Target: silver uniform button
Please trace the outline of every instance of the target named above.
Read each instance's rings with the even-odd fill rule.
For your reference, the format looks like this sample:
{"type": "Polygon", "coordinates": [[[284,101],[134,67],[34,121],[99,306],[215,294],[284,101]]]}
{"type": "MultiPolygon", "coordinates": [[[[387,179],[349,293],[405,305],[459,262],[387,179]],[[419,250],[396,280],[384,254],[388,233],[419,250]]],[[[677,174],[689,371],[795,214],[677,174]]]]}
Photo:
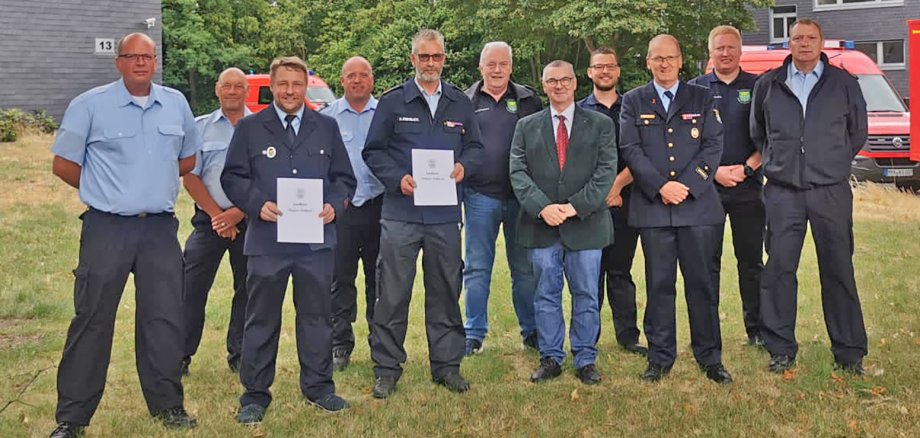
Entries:
{"type": "Polygon", "coordinates": [[[292,173],[296,175],[298,173],[297,169],[292,169],[292,173]]]}

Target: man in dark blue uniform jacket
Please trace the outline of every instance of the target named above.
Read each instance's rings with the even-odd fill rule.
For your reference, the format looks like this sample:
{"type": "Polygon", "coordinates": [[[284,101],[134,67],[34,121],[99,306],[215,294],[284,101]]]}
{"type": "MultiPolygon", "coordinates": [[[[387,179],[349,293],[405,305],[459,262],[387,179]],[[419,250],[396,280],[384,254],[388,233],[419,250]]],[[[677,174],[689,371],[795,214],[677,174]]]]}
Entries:
{"type": "Polygon", "coordinates": [[[724,221],[724,212],[712,182],[722,151],[722,126],[707,89],[678,80],[682,60],[679,43],[672,35],[658,35],[650,41],[646,64],[653,74],[653,82],[626,93],[623,99],[620,124],[621,140],[620,146],[634,176],[636,189],[630,200],[629,225],[639,228],[646,264],[647,306],[645,318],[645,329],[649,347],[649,364],[641,379],[657,382],[669,372],[676,358],[676,326],[675,321],[676,273],[678,262],[683,275],[691,329],[691,346],[696,360],[708,378],[719,383],[729,383],[733,380],[721,361],[721,337],[718,313],[718,291],[713,283],[711,273],[718,233],[724,221]]]}
{"type": "Polygon", "coordinates": [[[362,154],[367,165],[385,187],[378,266],[378,294],[371,338],[371,355],[375,365],[374,398],[385,398],[392,394],[406,358],[404,343],[418,252],[423,249],[426,324],[432,380],[455,392],[466,392],[470,386],[458,371],[463,356],[465,336],[459,305],[462,274],[460,233],[461,213],[459,202],[462,198],[461,186],[465,173],[478,169],[482,146],[471,103],[459,88],[440,80],[445,57],[443,36],[434,30],[421,30],[413,37],[411,59],[416,71],[415,77],[385,93],[381,98],[362,154]],[[458,204],[446,206],[416,206],[413,195],[416,185],[412,175],[412,149],[447,149],[453,152],[455,167],[450,175],[456,182],[458,204]]]}
{"type": "Polygon", "coordinates": [[[300,366],[300,387],[308,402],[330,412],[347,408],[347,403],[335,394],[332,365],[331,284],[334,266],[333,249],[336,242],[335,225],[331,223],[353,193],[356,183],[350,163],[335,120],[306,109],[304,103],[307,79],[307,67],[298,57],[286,57],[274,60],[271,67],[271,87],[275,102],[257,114],[243,119],[239,123],[230,144],[221,182],[228,198],[245,212],[248,224],[244,252],[248,257],[247,302],[240,372],[241,382],[245,388],[237,421],[243,424],[259,423],[272,399],[269,389],[273,381],[280,331],[283,300],[289,278],[293,278],[293,299],[296,311],[295,326],[300,366]],[[276,203],[278,178],[306,178],[323,180],[323,244],[279,243],[277,221],[281,213],[276,203]]]}

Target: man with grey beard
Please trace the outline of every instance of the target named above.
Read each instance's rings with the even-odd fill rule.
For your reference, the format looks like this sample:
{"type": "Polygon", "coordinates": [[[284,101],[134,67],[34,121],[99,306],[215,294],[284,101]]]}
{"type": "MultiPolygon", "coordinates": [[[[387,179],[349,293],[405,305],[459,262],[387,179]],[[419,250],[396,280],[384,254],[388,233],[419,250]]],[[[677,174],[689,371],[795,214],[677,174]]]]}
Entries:
{"type": "Polygon", "coordinates": [[[415,77],[383,94],[370,127],[366,144],[362,154],[366,164],[385,188],[381,220],[381,235],[378,262],[378,295],[374,313],[371,341],[371,356],[375,366],[375,381],[373,396],[380,399],[386,398],[394,392],[406,358],[404,343],[417,260],[419,251],[423,250],[426,326],[432,380],[452,391],[460,393],[469,390],[469,384],[460,374],[459,370],[464,351],[465,334],[459,304],[462,274],[460,229],[462,192],[460,184],[468,174],[479,168],[482,145],[471,102],[460,89],[441,80],[445,56],[443,36],[438,31],[423,29],[412,40],[411,61],[416,72],[415,77]],[[452,151],[454,165],[449,176],[456,184],[456,201],[451,205],[426,205],[415,197],[417,184],[413,174],[413,151],[421,149],[432,155],[442,151],[452,151]]]}

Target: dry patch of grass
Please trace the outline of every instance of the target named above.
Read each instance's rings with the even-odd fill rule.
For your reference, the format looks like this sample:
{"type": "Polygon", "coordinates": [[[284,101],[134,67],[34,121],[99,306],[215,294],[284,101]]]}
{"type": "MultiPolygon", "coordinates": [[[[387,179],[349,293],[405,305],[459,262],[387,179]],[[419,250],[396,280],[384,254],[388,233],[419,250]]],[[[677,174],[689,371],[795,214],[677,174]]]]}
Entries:
{"type": "Polygon", "coordinates": [[[920,197],[913,193],[897,189],[892,185],[886,185],[870,183],[860,183],[854,190],[854,221],[876,221],[906,223],[920,223],[920,197]]]}
{"type": "Polygon", "coordinates": [[[16,211],[16,206],[29,206],[58,205],[73,213],[78,213],[86,208],[79,202],[76,190],[68,186],[51,173],[52,156],[50,146],[53,141],[53,136],[44,134],[28,134],[21,137],[16,143],[0,143],[0,184],[4,189],[0,191],[0,210],[16,211]]]}

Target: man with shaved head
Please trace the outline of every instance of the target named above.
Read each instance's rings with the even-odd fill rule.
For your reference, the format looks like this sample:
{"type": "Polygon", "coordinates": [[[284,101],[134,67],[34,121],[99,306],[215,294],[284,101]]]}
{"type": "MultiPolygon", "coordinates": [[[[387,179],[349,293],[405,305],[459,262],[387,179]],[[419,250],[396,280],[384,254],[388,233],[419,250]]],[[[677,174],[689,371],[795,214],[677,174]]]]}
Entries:
{"type": "Polygon", "coordinates": [[[193,169],[201,141],[190,107],[181,92],[152,83],[158,62],[155,42],[143,33],[132,33],[121,39],[114,63],[121,79],[88,91],[71,100],[52,147],[54,174],[77,190],[88,211],[83,212],[78,265],[74,271],[74,317],[71,321],[57,376],[57,426],[50,437],[61,438],[81,436],[98,406],[104,391],[112,346],[116,315],[129,274],[133,273],[136,293],[135,350],[139,381],[150,413],[167,428],[194,428],[197,421],[185,412],[180,366],[183,352],[183,257],[176,235],[178,224],[174,214],[179,177],[193,169]]]}
{"type": "Polygon", "coordinates": [[[346,368],[355,345],[355,339],[352,326],[357,316],[357,288],[355,284],[359,259],[363,267],[365,284],[365,320],[371,332],[376,294],[376,260],[378,256],[381,226],[380,221],[384,188],[381,182],[373,175],[361,156],[369,128],[377,107],[377,100],[373,96],[374,79],[371,64],[362,56],[353,56],[343,64],[340,79],[345,94],[320,112],[336,119],[357,181],[356,192],[352,199],[348,200],[343,213],[336,221],[338,244],[335,253],[335,267],[332,284],[333,370],[340,371],[346,368]]]}
{"type": "Polygon", "coordinates": [[[245,322],[247,259],[243,253],[245,229],[244,213],[228,199],[220,184],[220,177],[226,159],[227,149],[237,123],[241,118],[251,113],[243,102],[249,91],[245,75],[239,68],[228,68],[221,73],[215,86],[215,92],[221,107],[211,113],[199,116],[196,120],[203,142],[202,150],[198,153],[195,168],[183,178],[183,184],[195,202],[195,213],[191,221],[193,230],[185,244],[185,317],[186,331],[183,361],[183,374],[188,374],[192,356],[196,353],[202,336],[207,298],[224,255],[228,251],[233,278],[233,294],[227,338],[228,365],[231,371],[239,372],[243,328],[245,322]]]}
{"type": "Polygon", "coordinates": [[[641,377],[646,382],[656,382],[666,376],[675,362],[677,350],[675,312],[677,269],[679,264],[683,278],[690,323],[691,345],[695,359],[708,378],[718,383],[732,383],[731,376],[722,364],[717,288],[712,275],[716,249],[725,215],[713,182],[721,158],[723,129],[718,111],[714,110],[712,97],[706,88],[684,82],[679,76],[683,61],[679,43],[673,36],[664,34],[650,40],[646,61],[654,79],[648,84],[624,94],[620,122],[621,150],[630,167],[636,189],[630,200],[629,224],[639,229],[646,266],[647,305],[644,326],[648,343],[648,367],[641,377]]]}
{"type": "Polygon", "coordinates": [[[557,59],[543,69],[543,87],[550,104],[548,108],[524,118],[517,123],[512,142],[510,160],[510,175],[512,186],[521,206],[517,227],[520,244],[528,249],[536,281],[534,308],[541,363],[531,376],[531,382],[543,382],[560,376],[564,358],[565,322],[562,303],[564,278],[572,297],[569,339],[577,376],[583,384],[599,384],[602,378],[595,365],[597,353],[596,344],[599,328],[598,283],[603,248],[613,243],[613,224],[606,205],[606,198],[613,184],[617,167],[616,129],[611,119],[602,114],[575,105],[576,80],[573,65],[557,59]]]}

